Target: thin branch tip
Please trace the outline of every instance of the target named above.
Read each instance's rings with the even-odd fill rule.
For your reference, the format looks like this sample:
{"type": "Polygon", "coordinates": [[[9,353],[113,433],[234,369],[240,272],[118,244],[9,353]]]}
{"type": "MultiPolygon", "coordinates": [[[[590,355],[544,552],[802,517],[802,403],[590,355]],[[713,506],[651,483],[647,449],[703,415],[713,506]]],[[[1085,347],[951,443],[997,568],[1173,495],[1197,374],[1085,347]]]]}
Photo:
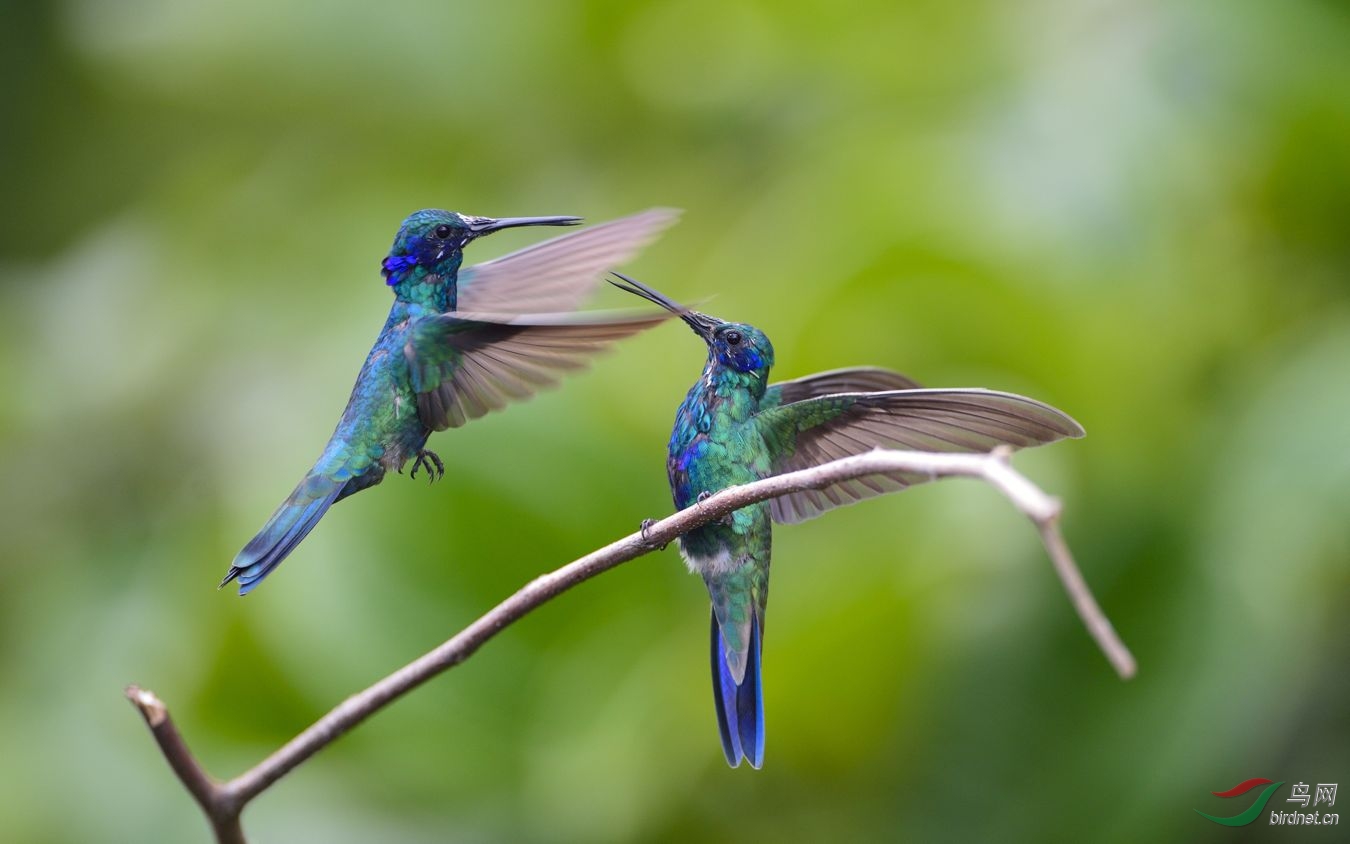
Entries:
{"type": "Polygon", "coordinates": [[[1133,679],[1137,673],[1137,663],[1130,652],[1126,651],[1121,657],[1115,666],[1122,681],[1128,681],[1133,679]]]}
{"type": "Polygon", "coordinates": [[[124,693],[126,697],[140,712],[151,728],[156,728],[161,726],[167,717],[167,708],[159,698],[151,691],[133,684],[127,686],[124,693]]]}

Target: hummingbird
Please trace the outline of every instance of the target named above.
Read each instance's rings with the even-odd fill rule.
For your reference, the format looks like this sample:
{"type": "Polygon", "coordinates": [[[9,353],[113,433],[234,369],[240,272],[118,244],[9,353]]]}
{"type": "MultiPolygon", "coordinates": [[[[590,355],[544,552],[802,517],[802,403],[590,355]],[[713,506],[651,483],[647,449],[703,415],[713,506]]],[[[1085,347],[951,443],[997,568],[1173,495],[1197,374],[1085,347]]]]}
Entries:
{"type": "Polygon", "coordinates": [[[657,324],[668,316],[613,319],[571,314],[608,269],[627,260],[676,220],[674,210],[654,209],[548,240],[496,259],[461,269],[464,247],[481,237],[512,227],[577,225],[582,218],[567,216],[491,218],[429,208],[413,213],[403,222],[380,269],[395,298],[388,316],[364,363],[336,429],[315,464],[252,540],[238,553],[220,586],[237,579],[241,596],[251,591],[295,549],[336,501],[380,483],[388,471],[399,471],[412,460],[412,478],[424,469],[430,481],[445,476],[444,461],[424,447],[431,433],[460,425],[557,383],[560,374],[584,368],[589,359],[616,341],[657,324]]]}
{"type": "MultiPolygon", "coordinates": [[[[1000,445],[1027,447],[1085,434],[1078,422],[1051,406],[1020,395],[981,389],[924,389],[902,374],[875,367],[838,369],[770,385],[768,378],[776,357],[769,337],[751,324],[729,322],[685,308],[637,280],[617,273],[617,286],[677,314],[707,345],[707,358],[701,375],[678,407],[667,453],[667,473],[676,509],[694,507],[716,491],[882,447],[943,452],[987,452],[1000,445]]],[[[744,759],[755,769],[763,764],[764,726],[761,662],[770,565],[773,523],[795,523],[818,516],[826,510],[931,479],[921,475],[897,473],[855,479],[750,505],[679,537],[679,547],[689,569],[703,578],[711,600],[710,658],[716,715],[725,757],[733,768],[744,759]]]]}

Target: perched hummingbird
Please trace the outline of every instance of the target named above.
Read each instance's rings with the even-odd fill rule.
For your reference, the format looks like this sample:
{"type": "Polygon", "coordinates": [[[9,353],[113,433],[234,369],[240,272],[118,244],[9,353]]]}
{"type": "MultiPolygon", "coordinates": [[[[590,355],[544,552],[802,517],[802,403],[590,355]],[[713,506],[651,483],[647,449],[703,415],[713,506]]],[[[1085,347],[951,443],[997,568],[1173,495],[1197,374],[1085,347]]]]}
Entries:
{"type": "MultiPolygon", "coordinates": [[[[705,342],[709,353],[702,374],[678,408],[668,448],[667,470],[676,508],[685,509],[719,490],[883,447],[942,452],[985,452],[999,445],[1026,447],[1084,435],[1079,423],[1052,407],[1021,395],[978,389],[923,389],[903,375],[879,368],[839,369],[775,384],[767,383],[775,354],[769,339],[753,325],[728,322],[684,308],[646,285],[616,273],[624,281],[615,285],[679,315],[705,342]]],[[[716,712],[725,756],[733,768],[744,758],[755,768],[762,766],[764,746],[761,658],[773,522],[800,522],[837,506],[928,480],[922,475],[896,474],[861,478],[753,504],[682,536],[678,544],[689,568],[702,576],[711,597],[711,666],[716,712]]]]}
{"type": "Polygon", "coordinates": [[[334,502],[379,483],[387,472],[413,461],[412,477],[423,468],[432,480],[444,475],[443,461],[424,447],[431,432],[455,427],[555,383],[561,373],[584,368],[588,359],[615,341],[657,324],[667,316],[611,320],[567,314],[599,281],[605,271],[629,258],[676,219],[673,210],[654,209],[534,245],[500,258],[460,270],[466,244],[501,229],[523,226],[568,226],[581,222],[577,217],[486,218],[439,210],[419,210],[404,221],[380,269],[396,300],[362,368],[341,419],[317,462],[254,538],[238,554],[220,586],[238,578],[240,595],[248,593],[300,543],[334,502]]]}

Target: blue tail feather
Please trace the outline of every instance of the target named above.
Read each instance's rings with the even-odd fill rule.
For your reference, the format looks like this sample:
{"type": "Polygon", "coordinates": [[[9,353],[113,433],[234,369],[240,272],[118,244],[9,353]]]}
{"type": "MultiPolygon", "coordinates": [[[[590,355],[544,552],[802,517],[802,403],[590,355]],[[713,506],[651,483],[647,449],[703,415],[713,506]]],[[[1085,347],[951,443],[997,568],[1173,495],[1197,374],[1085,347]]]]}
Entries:
{"type": "Polygon", "coordinates": [[[751,634],[745,673],[741,684],[737,684],[726,661],[724,640],[714,616],[711,627],[711,657],[714,696],[720,733],[724,752],[729,765],[736,768],[743,758],[756,770],[763,765],[764,741],[764,719],[761,677],[761,654],[762,646],[759,620],[755,619],[750,626],[751,634]]]}
{"type": "Polygon", "coordinates": [[[726,662],[724,644],[715,615],[711,619],[711,656],[712,678],[715,707],[721,739],[725,756],[729,765],[736,767],[743,755],[740,743],[739,729],[731,726],[736,723],[737,714],[734,707],[729,707],[728,703],[736,699],[736,685],[726,662]]]}
{"type": "Polygon", "coordinates": [[[237,555],[221,586],[237,579],[240,585],[239,595],[248,594],[305,538],[340,494],[345,483],[318,475],[311,475],[306,477],[286,501],[277,509],[264,527],[237,555]]]}

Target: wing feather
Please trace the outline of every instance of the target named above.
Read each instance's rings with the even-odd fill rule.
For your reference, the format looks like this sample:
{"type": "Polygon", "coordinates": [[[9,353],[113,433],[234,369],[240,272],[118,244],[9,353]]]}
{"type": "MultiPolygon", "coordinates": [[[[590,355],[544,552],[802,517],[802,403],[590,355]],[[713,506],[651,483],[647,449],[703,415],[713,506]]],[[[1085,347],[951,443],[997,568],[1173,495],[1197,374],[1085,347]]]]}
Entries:
{"type": "Polygon", "coordinates": [[[557,384],[564,374],[586,368],[591,358],[607,349],[614,342],[656,325],[672,316],[668,313],[607,319],[574,314],[517,316],[455,313],[423,319],[412,326],[404,349],[422,422],[434,430],[455,427],[557,384]]]}
{"type": "MultiPolygon", "coordinates": [[[[765,409],[755,417],[757,426],[774,452],[773,469],[779,475],[882,447],[937,452],[985,452],[1001,444],[1021,448],[1084,435],[1078,423],[1053,407],[1021,395],[978,389],[904,389],[819,395],[765,409]]],[[[914,473],[896,473],[849,480],[818,490],[809,490],[774,499],[770,504],[773,518],[780,522],[796,522],[815,517],[826,510],[929,480],[928,476],[914,473]]]]}
{"type": "Polygon", "coordinates": [[[679,212],[673,209],[655,208],[637,214],[589,227],[538,243],[507,255],[459,270],[456,310],[495,313],[565,312],[575,310],[600,282],[605,272],[626,262],[677,220],[679,212]]]}
{"type": "Polygon", "coordinates": [[[874,392],[918,389],[921,385],[906,376],[894,371],[877,367],[852,367],[826,371],[787,381],[769,385],[760,404],[761,410],[822,396],[845,393],[874,392]]]}

